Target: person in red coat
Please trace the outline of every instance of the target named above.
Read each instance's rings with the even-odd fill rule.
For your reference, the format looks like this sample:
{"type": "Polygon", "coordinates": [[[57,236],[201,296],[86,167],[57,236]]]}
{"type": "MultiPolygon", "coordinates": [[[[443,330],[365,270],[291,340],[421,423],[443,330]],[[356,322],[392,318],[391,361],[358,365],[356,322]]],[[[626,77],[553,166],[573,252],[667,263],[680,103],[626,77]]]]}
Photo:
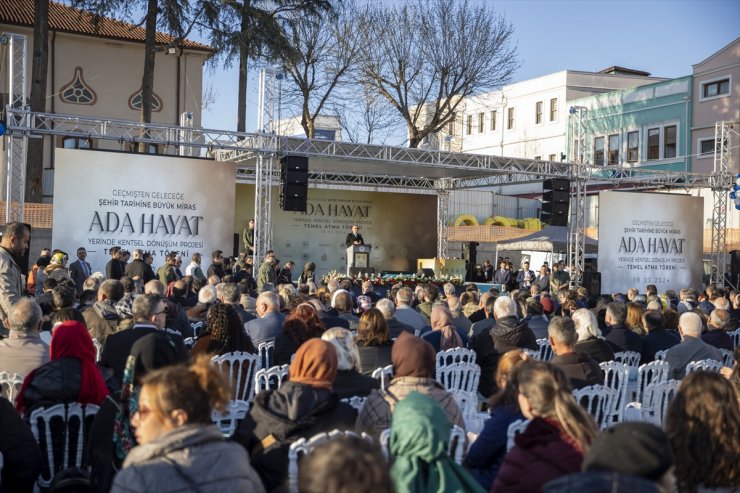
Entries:
{"type": "Polygon", "coordinates": [[[521,493],[540,492],[544,484],[562,476],[580,471],[584,453],[598,432],[594,419],[574,400],[568,380],[562,370],[546,362],[527,360],[518,366],[512,380],[519,390],[518,401],[522,413],[530,422],[525,431],[515,437],[515,445],[507,454],[491,489],[491,493],[514,492],[521,493]]]}

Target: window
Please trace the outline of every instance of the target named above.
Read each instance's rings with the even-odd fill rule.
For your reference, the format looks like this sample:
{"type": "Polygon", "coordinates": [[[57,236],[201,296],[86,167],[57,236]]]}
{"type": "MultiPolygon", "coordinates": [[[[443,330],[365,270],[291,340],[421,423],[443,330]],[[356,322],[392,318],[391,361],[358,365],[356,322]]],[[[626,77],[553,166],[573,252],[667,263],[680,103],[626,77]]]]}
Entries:
{"type": "Polygon", "coordinates": [[[558,102],[557,98],[554,98],[550,99],[550,121],[552,122],[557,120],[558,116],[558,102]]]}
{"type": "Polygon", "coordinates": [[[485,113],[481,112],[478,117],[479,118],[478,125],[478,133],[483,133],[484,131],[484,114],[485,113]]]}
{"type": "Polygon", "coordinates": [[[677,155],[677,127],[674,125],[664,127],[663,159],[671,158],[675,158],[677,155]]]}
{"type": "Polygon", "coordinates": [[[541,124],[542,122],[542,117],[543,103],[542,101],[538,101],[537,103],[536,101],[536,108],[535,123],[537,124],[541,124]]]}
{"type": "Polygon", "coordinates": [[[627,133],[627,162],[637,162],[639,155],[639,131],[633,131],[627,133]]]}
{"type": "MultiPolygon", "coordinates": [[[[159,144],[146,143],[145,154],[159,154],[159,144]]],[[[139,151],[138,143],[131,143],[129,147],[130,152],[138,153],[139,151]]]]}
{"type": "Polygon", "coordinates": [[[604,137],[599,137],[594,139],[594,165],[604,165],[604,137]]]}
{"type": "Polygon", "coordinates": [[[660,128],[652,128],[648,129],[647,148],[647,160],[655,160],[660,159],[660,128]]]}
{"type": "Polygon", "coordinates": [[[556,161],[557,158],[556,154],[550,154],[548,158],[548,160],[553,162],[556,161]]]}
{"type": "Polygon", "coordinates": [[[702,83],[701,88],[701,98],[703,99],[729,95],[730,93],[730,78],[726,77],[721,79],[702,83]]]}
{"type": "Polygon", "coordinates": [[[511,131],[514,127],[514,108],[508,108],[507,115],[507,129],[511,131]]]}
{"type": "Polygon", "coordinates": [[[700,155],[713,155],[715,148],[715,141],[712,137],[712,139],[700,140],[700,155]]]}
{"type": "Polygon", "coordinates": [[[472,115],[468,115],[467,118],[466,131],[467,135],[471,135],[472,134],[473,122],[473,117],[472,115]]]}
{"type": "Polygon", "coordinates": [[[490,113],[491,122],[490,127],[491,131],[495,131],[496,129],[497,111],[493,109],[490,113]]]}
{"type": "Polygon", "coordinates": [[[92,149],[92,140],[88,138],[76,137],[66,137],[62,139],[62,147],[66,149],[92,149]]]}
{"type": "Polygon", "coordinates": [[[619,164],[619,137],[618,133],[613,135],[609,135],[608,140],[609,149],[608,162],[609,165],[614,165],[619,164]]]}

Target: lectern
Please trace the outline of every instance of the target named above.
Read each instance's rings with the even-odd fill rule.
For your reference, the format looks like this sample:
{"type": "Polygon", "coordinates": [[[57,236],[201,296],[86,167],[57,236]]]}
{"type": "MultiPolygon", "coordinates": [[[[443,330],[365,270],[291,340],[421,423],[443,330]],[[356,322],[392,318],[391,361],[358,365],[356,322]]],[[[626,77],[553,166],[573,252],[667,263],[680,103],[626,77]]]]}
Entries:
{"type": "Polygon", "coordinates": [[[347,276],[355,276],[361,273],[374,273],[374,268],[370,268],[370,254],[372,246],[368,244],[360,245],[354,245],[354,244],[347,247],[347,276]]]}

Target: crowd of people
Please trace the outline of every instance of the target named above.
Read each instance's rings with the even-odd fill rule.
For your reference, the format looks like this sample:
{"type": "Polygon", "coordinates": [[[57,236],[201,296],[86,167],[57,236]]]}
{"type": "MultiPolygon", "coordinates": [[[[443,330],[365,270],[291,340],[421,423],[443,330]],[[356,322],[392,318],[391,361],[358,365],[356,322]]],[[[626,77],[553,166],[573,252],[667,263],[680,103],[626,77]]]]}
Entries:
{"type": "Polygon", "coordinates": [[[733,351],[737,362],[740,355],[728,333],[739,326],[740,293],[710,286],[702,292],[686,289],[658,294],[654,286],[609,295],[569,289],[560,265],[553,266],[546,285],[526,265],[519,284],[508,292],[479,292],[473,283],[459,290],[452,285],[394,286],[383,294],[369,281],[356,288],[350,279],[332,279],[324,286],[315,276],[315,265],[309,262],[294,283],[292,261],[281,266],[271,251],[254,270],[247,255],[228,260],[217,250],[204,274],[198,253],[183,271],[181,258],[173,254],[155,271],[143,252],[113,248],[105,273],[92,272],[82,247],[69,265],[66,252],[45,249],[24,284],[17,259],[28,246],[28,232],[22,224],[8,224],[0,243],[0,316],[9,333],[0,342],[0,371],[23,375],[23,384],[14,403],[0,397],[0,451],[3,461],[0,491],[31,492],[46,459],[29,427],[32,412],[55,404],[76,402],[100,406],[87,434],[83,472],[85,488],[95,492],[288,491],[288,449],[296,440],[335,430],[355,432],[321,444],[301,459],[297,483],[300,492],[540,492],[592,491],[727,492],[740,489],[740,367],[684,375],[689,361],[724,358],[720,348],[733,351]],[[602,431],[575,399],[571,390],[605,382],[599,365],[621,351],[636,351],[644,364],[664,350],[671,377],[683,381],[667,412],[664,428],[641,422],[618,423],[602,431]],[[212,414],[227,409],[237,390],[228,382],[231,374],[210,363],[211,357],[236,352],[255,353],[260,343],[274,341],[273,365],[289,365],[288,380],[275,389],[257,393],[232,437],[225,437],[212,421],[212,414]],[[488,417],[479,433],[464,437],[465,460],[459,465],[447,454],[452,426],[469,431],[456,397],[435,379],[436,353],[459,346],[474,350],[481,371],[477,398],[488,417]],[[546,363],[529,357],[526,350],[538,350],[538,339],[547,339],[555,356],[546,363]],[[530,422],[508,451],[508,425],[522,418],[530,422]],[[389,364],[393,370],[384,386],[371,373],[389,364]],[[382,431],[390,429],[388,450],[379,447],[382,431]],[[343,399],[353,397],[366,398],[358,410],[343,399]]]}

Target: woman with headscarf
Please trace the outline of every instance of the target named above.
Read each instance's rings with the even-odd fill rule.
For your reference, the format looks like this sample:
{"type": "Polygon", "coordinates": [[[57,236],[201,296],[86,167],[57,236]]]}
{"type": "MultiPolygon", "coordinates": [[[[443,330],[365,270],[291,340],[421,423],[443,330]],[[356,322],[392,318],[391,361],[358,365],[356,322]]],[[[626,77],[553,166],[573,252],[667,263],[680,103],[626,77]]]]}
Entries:
{"type": "Polygon", "coordinates": [[[436,352],[454,348],[467,346],[467,336],[453,324],[453,318],[448,306],[444,303],[436,303],[432,306],[431,315],[431,321],[432,331],[425,333],[422,337],[433,346],[436,352]]]}
{"type": "Polygon", "coordinates": [[[102,375],[96,364],[96,351],[91,337],[83,324],[76,321],[66,321],[57,326],[53,331],[50,347],[50,361],[27,375],[17,399],[16,409],[27,417],[36,407],[46,407],[61,403],[77,402],[83,404],[101,404],[109,392],[102,375]]]}
{"type": "Polygon", "coordinates": [[[154,370],[186,361],[187,355],[166,332],[158,332],[143,337],[135,342],[132,348],[124,370],[122,388],[119,396],[115,398],[109,394],[96,415],[90,430],[87,451],[90,457],[87,462],[91,465],[90,486],[90,493],[105,493],[109,491],[115,474],[120,469],[127,454],[137,444],[131,425],[131,417],[137,410],[142,377],[154,370]]]}
{"type": "Polygon", "coordinates": [[[388,326],[386,320],[382,313],[378,309],[372,308],[361,315],[357,331],[356,341],[359,353],[360,361],[360,370],[363,375],[371,375],[375,369],[384,367],[391,364],[391,353],[393,342],[391,341],[388,326]]]}
{"type": "Polygon", "coordinates": [[[301,345],[290,367],[289,380],[277,389],[261,392],[255,398],[250,412],[240,424],[233,438],[243,445],[251,455],[253,467],[257,470],[267,491],[280,491],[286,486],[288,464],[287,454],[290,444],[300,437],[309,438],[318,433],[337,429],[342,430],[351,429],[355,421],[356,413],[352,407],[340,401],[333,389],[333,383],[337,373],[337,352],[332,344],[317,338],[311,338],[301,345]]]}
{"type": "Polygon", "coordinates": [[[386,389],[373,390],[368,397],[359,414],[356,426],[357,432],[365,432],[377,438],[383,430],[390,426],[391,416],[396,405],[412,392],[416,391],[429,396],[438,402],[444,411],[450,426],[457,425],[464,429],[465,425],[461,412],[452,394],[435,380],[435,363],[436,353],[430,343],[403,331],[392,346],[392,361],[394,376],[386,389]]]}
{"type": "Polygon", "coordinates": [[[286,317],[283,323],[283,331],[275,337],[274,365],[290,364],[292,357],[303,343],[312,338],[320,338],[326,328],[319,319],[315,307],[308,303],[301,303],[286,317]]]}
{"type": "Polygon", "coordinates": [[[60,281],[65,279],[72,280],[67,268],[68,256],[65,252],[58,251],[52,255],[49,265],[44,270],[46,276],[54,279],[60,281]]]}
{"type": "Polygon", "coordinates": [[[463,468],[449,457],[447,449],[450,436],[450,426],[444,411],[434,399],[416,392],[412,392],[397,405],[392,420],[390,445],[392,458],[391,475],[397,493],[481,493],[485,491],[463,468]]]}
{"type": "Polygon", "coordinates": [[[338,358],[338,369],[333,388],[340,399],[356,396],[366,396],[374,389],[379,388],[379,380],[360,373],[360,355],[353,336],[349,330],[339,327],[335,327],[323,332],[322,339],[333,344],[337,352],[338,358]]]}

